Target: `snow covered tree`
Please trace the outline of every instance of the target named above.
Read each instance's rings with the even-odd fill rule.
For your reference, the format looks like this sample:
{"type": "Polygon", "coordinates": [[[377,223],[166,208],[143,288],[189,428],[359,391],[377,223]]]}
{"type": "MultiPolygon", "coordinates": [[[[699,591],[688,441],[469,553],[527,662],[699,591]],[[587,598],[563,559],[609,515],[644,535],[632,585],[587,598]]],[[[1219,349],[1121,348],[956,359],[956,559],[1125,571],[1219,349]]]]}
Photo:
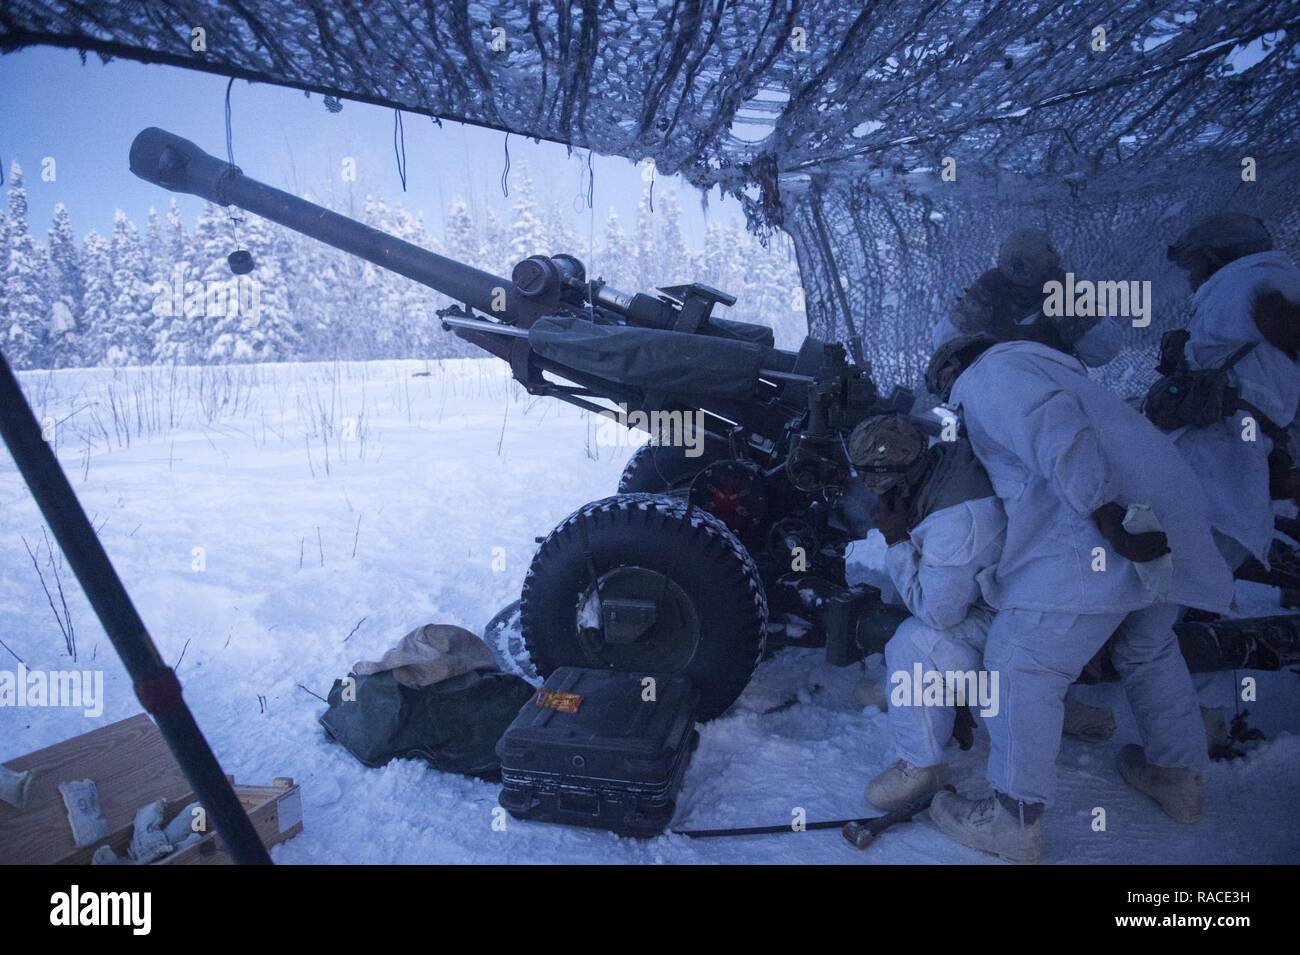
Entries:
{"type": "MultiPolygon", "coordinates": [[[[299,359],[361,358],[366,355],[358,338],[358,316],[368,314],[369,306],[362,283],[363,275],[362,262],[310,239],[290,237],[296,246],[291,273],[296,279],[291,299],[294,303],[294,319],[303,343],[299,359]]],[[[307,193],[305,199],[324,205],[329,204],[307,193]]]]}
{"type": "MultiPolygon", "coordinates": [[[[395,319],[397,357],[409,358],[433,355],[464,353],[460,340],[449,333],[441,332],[436,315],[437,309],[448,303],[446,299],[425,286],[394,274],[397,312],[395,319]]],[[[400,207],[394,210],[390,223],[394,235],[408,242],[441,254],[448,254],[439,241],[428,233],[422,220],[400,207]]]]}
{"type": "MultiPolygon", "coordinates": [[[[224,280],[226,288],[222,306],[208,315],[211,330],[211,340],[206,357],[211,362],[273,361],[292,359],[297,353],[299,337],[287,304],[286,285],[279,258],[275,253],[272,226],[265,219],[249,214],[240,228],[243,247],[254,257],[254,269],[250,274],[239,276],[230,273],[224,280]]],[[[214,294],[206,298],[214,302],[218,296],[214,294]]]]}
{"type": "Polygon", "coordinates": [[[452,198],[447,208],[444,218],[444,240],[449,256],[466,263],[480,267],[482,248],[480,234],[468,203],[464,198],[458,195],[452,198]]]}
{"type": "Polygon", "coordinates": [[[236,226],[242,227],[247,216],[243,213],[228,211],[207,202],[196,223],[191,249],[191,267],[186,274],[199,283],[197,290],[202,296],[192,306],[191,297],[187,292],[186,313],[191,325],[191,340],[194,353],[192,361],[206,361],[216,333],[217,323],[224,317],[232,275],[228,263],[228,255],[239,246],[236,226]]]}
{"type": "Polygon", "coordinates": [[[84,284],[80,353],[83,365],[98,365],[104,363],[111,331],[112,313],[115,296],[112,278],[112,267],[109,241],[93,230],[88,233],[84,242],[82,259],[84,284]]]}
{"type": "Polygon", "coordinates": [[[667,279],[662,273],[660,257],[660,239],[656,225],[654,212],[651,207],[652,197],[652,184],[648,184],[643,191],[638,207],[633,238],[632,258],[635,270],[635,280],[632,284],[635,290],[645,291],[672,279],[667,279]]]}
{"type": "Polygon", "coordinates": [[[656,284],[677,284],[689,281],[688,251],[681,227],[681,207],[676,190],[664,190],[656,204],[655,215],[658,220],[658,278],[656,284]]]}
{"type": "MultiPolygon", "coordinates": [[[[366,316],[363,321],[352,323],[344,330],[362,353],[371,358],[393,357],[400,351],[402,298],[402,292],[398,285],[402,278],[369,262],[360,262],[366,306],[358,314],[366,316]]],[[[395,233],[393,210],[381,199],[367,197],[363,206],[363,221],[375,228],[390,234],[395,233]]],[[[350,347],[343,354],[355,354],[350,347]]]]}
{"type": "MultiPolygon", "coordinates": [[[[193,273],[191,262],[193,251],[177,201],[173,197],[169,202],[165,223],[160,224],[153,248],[152,267],[152,287],[155,293],[150,347],[153,361],[160,364],[188,363],[200,360],[203,354],[200,287],[194,284],[198,277],[193,273]]],[[[155,222],[151,208],[151,228],[155,222]]]]}
{"type": "Polygon", "coordinates": [[[191,243],[177,201],[173,198],[169,203],[166,228],[163,240],[163,245],[159,252],[160,258],[159,267],[163,277],[170,275],[177,265],[187,265],[192,256],[191,243]]]}
{"type": "Polygon", "coordinates": [[[485,211],[483,231],[479,257],[479,267],[495,275],[509,278],[514,262],[508,242],[508,236],[495,210],[489,205],[485,211]]]}
{"type": "Polygon", "coordinates": [[[694,258],[694,272],[696,280],[724,291],[735,292],[731,287],[730,264],[731,260],[730,251],[727,246],[728,238],[721,226],[715,222],[709,222],[705,229],[702,248],[694,258]]]}
{"type": "Polygon", "coordinates": [[[12,366],[19,368],[45,367],[48,358],[46,326],[47,300],[42,281],[45,264],[29,232],[27,218],[27,197],[20,164],[16,161],[11,164],[6,230],[8,257],[4,274],[4,298],[5,310],[3,344],[4,351],[12,366]]]}
{"type": "Polygon", "coordinates": [[[302,347],[302,331],[297,318],[300,306],[299,295],[302,268],[301,249],[304,240],[291,230],[267,221],[265,225],[269,234],[268,256],[273,257],[283,286],[282,302],[290,317],[293,334],[296,339],[295,353],[279,360],[297,359],[302,347]]]}
{"type": "Polygon", "coordinates": [[[610,284],[617,288],[627,291],[635,291],[629,286],[634,277],[631,269],[630,248],[625,230],[614,207],[610,205],[605,222],[603,244],[599,260],[599,274],[610,284]]]}
{"type": "MultiPolygon", "coordinates": [[[[4,231],[0,262],[5,261],[14,242],[34,249],[46,364],[53,367],[136,362],[179,363],[459,356],[478,352],[440,329],[435,312],[449,301],[429,289],[248,214],[206,206],[189,230],[174,199],[165,211],[151,209],[143,236],[123,214],[116,216],[111,241],[91,234],[79,248],[66,209],[58,207],[46,246],[34,245],[23,228],[4,231]],[[226,256],[241,247],[253,253],[255,271],[242,279],[231,274],[226,256]]],[[[709,222],[703,245],[693,250],[686,241],[679,194],[659,186],[652,209],[647,185],[631,237],[615,208],[608,208],[596,249],[584,247],[577,221],[562,198],[539,199],[537,186],[525,166],[514,177],[508,229],[489,205],[481,222],[465,198],[453,196],[445,212],[443,235],[431,236],[417,215],[379,199],[348,197],[335,208],[360,207],[361,220],[398,237],[505,277],[521,255],[569,251],[586,261],[592,275],[630,292],[672,282],[699,280],[739,295],[735,318],[770,324],[783,342],[797,344],[806,320],[796,292],[798,278],[789,243],[775,236],[767,249],[738,227],[709,222]]],[[[0,268],[0,292],[8,291],[8,263],[0,268]]]]}
{"type": "Polygon", "coordinates": [[[220,238],[221,225],[215,206],[205,206],[196,223],[196,237],[191,243],[177,205],[173,199],[169,206],[163,246],[158,262],[161,273],[155,274],[153,288],[152,361],[162,364],[191,364],[204,361],[208,350],[207,299],[200,262],[206,250],[215,255],[222,253],[220,238]]]}
{"type": "Polygon", "coordinates": [[[149,339],[154,318],[153,310],[155,293],[150,284],[143,246],[136,228],[122,210],[116,210],[110,250],[114,296],[104,332],[104,362],[110,365],[132,365],[147,362],[150,357],[149,339]]]}
{"type": "Polygon", "coordinates": [[[527,164],[522,164],[514,184],[514,200],[511,206],[512,217],[509,230],[509,260],[514,263],[534,254],[547,254],[547,237],[539,212],[534,186],[527,164]]]}
{"type": "Polygon", "coordinates": [[[770,297],[775,311],[772,322],[778,347],[793,349],[798,348],[808,333],[806,298],[792,244],[788,238],[774,238],[771,252],[775,287],[770,297]]]}
{"type": "Polygon", "coordinates": [[[151,205],[148,210],[143,242],[143,249],[148,276],[151,281],[162,276],[169,271],[163,262],[166,241],[164,224],[156,208],[151,205]]]}
{"type": "Polygon", "coordinates": [[[563,208],[558,200],[553,200],[548,206],[543,222],[543,229],[546,254],[568,253],[582,257],[578,238],[572,226],[572,216],[563,208]]]}
{"type": "Polygon", "coordinates": [[[55,206],[52,226],[48,233],[47,250],[49,283],[48,293],[51,303],[48,330],[49,364],[52,368],[69,367],[84,364],[81,356],[85,284],[80,253],[66,206],[60,203],[55,206]]]}

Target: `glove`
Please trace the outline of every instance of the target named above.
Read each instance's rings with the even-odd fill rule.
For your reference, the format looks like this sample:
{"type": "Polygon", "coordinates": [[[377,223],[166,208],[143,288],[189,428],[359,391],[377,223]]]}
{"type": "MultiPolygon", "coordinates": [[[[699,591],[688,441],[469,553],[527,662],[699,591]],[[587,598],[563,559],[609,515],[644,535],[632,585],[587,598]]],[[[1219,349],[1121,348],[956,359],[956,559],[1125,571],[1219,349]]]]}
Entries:
{"type": "Polygon", "coordinates": [[[1119,555],[1135,563],[1143,563],[1155,560],[1170,552],[1166,535],[1158,530],[1134,534],[1124,530],[1123,523],[1127,508],[1116,502],[1111,502],[1097,509],[1091,516],[1103,537],[1119,555]]]}
{"type": "Polygon", "coordinates": [[[893,492],[889,492],[879,497],[873,513],[874,524],[884,537],[887,544],[891,546],[908,539],[908,509],[901,495],[893,492]]]}

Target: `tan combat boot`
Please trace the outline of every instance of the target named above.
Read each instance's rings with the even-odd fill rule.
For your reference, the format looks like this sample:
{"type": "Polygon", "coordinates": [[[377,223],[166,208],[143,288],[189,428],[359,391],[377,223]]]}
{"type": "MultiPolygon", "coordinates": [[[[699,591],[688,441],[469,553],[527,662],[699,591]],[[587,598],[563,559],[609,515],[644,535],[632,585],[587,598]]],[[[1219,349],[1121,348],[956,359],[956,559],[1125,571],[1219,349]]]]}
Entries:
{"type": "Polygon", "coordinates": [[[1203,784],[1201,777],[1190,769],[1159,767],[1147,763],[1144,752],[1138,744],[1126,744],[1116,756],[1118,771],[1127,783],[1156,801],[1169,816],[1182,823],[1195,823],[1202,814],[1203,784]]]}
{"type": "Polygon", "coordinates": [[[968,847],[995,854],[1009,863],[1036,864],[1040,860],[1042,847],[1041,818],[1025,821],[1005,807],[995,795],[979,800],[967,799],[948,791],[941,791],[935,796],[930,808],[930,816],[940,831],[959,843],[968,847]]]}
{"type": "Polygon", "coordinates": [[[867,785],[865,794],[868,803],[887,812],[902,809],[919,804],[942,788],[945,767],[939,765],[928,767],[916,767],[900,759],[872,779],[867,785]]]}

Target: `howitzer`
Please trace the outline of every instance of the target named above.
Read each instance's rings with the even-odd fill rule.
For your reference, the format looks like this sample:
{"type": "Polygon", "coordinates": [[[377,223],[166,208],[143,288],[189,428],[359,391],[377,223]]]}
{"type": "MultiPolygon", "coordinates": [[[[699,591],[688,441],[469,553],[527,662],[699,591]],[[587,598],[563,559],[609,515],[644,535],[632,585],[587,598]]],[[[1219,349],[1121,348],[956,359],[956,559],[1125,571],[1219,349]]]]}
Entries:
{"type": "MultiPolygon", "coordinates": [[[[843,665],[882,648],[907,612],[882,602],[874,588],[846,584],[844,555],[849,542],[867,534],[872,501],[847,461],[845,437],[861,419],[880,412],[912,413],[912,395],[902,388],[882,400],[866,368],[849,363],[842,345],[807,338],[797,351],[778,350],[767,327],[716,318],[714,308],[735,305],[735,297],[702,284],[668,286],[651,293],[627,294],[588,276],[582,262],[568,254],[530,256],[516,265],[509,280],[442,256],[254,180],[181,137],[151,127],[137,135],[130,152],[131,171],[149,182],[225,206],[232,204],[428,286],[455,303],[440,312],[444,328],[506,362],[523,388],[656,432],[653,422],[678,422],[677,437],[700,436],[700,442],[648,443],[630,458],[615,495],[580,508],[543,540],[530,565],[519,604],[522,636],[532,660],[544,675],[562,664],[657,672],[685,670],[701,689],[701,718],[721,714],[742,691],[758,658],[775,642],[825,646],[829,661],[843,665]]],[[[1296,659],[1294,617],[1179,625],[1184,654],[1196,670],[1285,666],[1296,659]]],[[[1113,678],[1102,651],[1084,679],[1113,678]]],[[[937,435],[940,420],[914,414],[913,421],[937,435]]]]}
{"type": "Polygon", "coordinates": [[[445,329],[509,363],[513,375],[530,394],[548,396],[658,432],[655,422],[673,424],[676,443],[650,443],[633,454],[616,495],[580,508],[541,543],[526,577],[519,607],[523,640],[543,675],[563,664],[656,672],[686,671],[701,689],[701,718],[717,716],[736,699],[771,640],[826,646],[829,659],[842,666],[882,647],[906,613],[882,604],[875,588],[846,584],[844,555],[849,542],[866,534],[871,501],[848,462],[845,440],[854,425],[875,412],[911,412],[912,396],[902,389],[882,400],[866,368],[850,363],[842,345],[808,338],[796,352],[775,348],[770,328],[718,318],[714,309],[735,304],[735,297],[698,283],[628,294],[587,276],[584,265],[570,254],[532,255],[515,265],[509,280],[442,256],[247,177],[236,167],[165,131],[148,127],[137,136],[129,152],[132,173],[163,188],[242,208],[432,288],[454,302],[439,313],[445,329]]]}

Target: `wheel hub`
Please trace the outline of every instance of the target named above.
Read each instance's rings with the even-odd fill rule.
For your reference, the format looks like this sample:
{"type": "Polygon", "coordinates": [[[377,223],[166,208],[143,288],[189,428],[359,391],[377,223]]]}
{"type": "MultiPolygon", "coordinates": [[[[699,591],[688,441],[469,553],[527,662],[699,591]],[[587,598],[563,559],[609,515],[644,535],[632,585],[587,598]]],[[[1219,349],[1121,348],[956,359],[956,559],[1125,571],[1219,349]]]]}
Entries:
{"type": "Polygon", "coordinates": [[[700,632],[698,617],[691,601],[683,589],[665,575],[646,568],[631,566],[614,569],[601,576],[596,587],[588,588],[579,602],[577,618],[579,645],[593,664],[619,670],[673,672],[686,668],[698,647],[700,632]]]}

